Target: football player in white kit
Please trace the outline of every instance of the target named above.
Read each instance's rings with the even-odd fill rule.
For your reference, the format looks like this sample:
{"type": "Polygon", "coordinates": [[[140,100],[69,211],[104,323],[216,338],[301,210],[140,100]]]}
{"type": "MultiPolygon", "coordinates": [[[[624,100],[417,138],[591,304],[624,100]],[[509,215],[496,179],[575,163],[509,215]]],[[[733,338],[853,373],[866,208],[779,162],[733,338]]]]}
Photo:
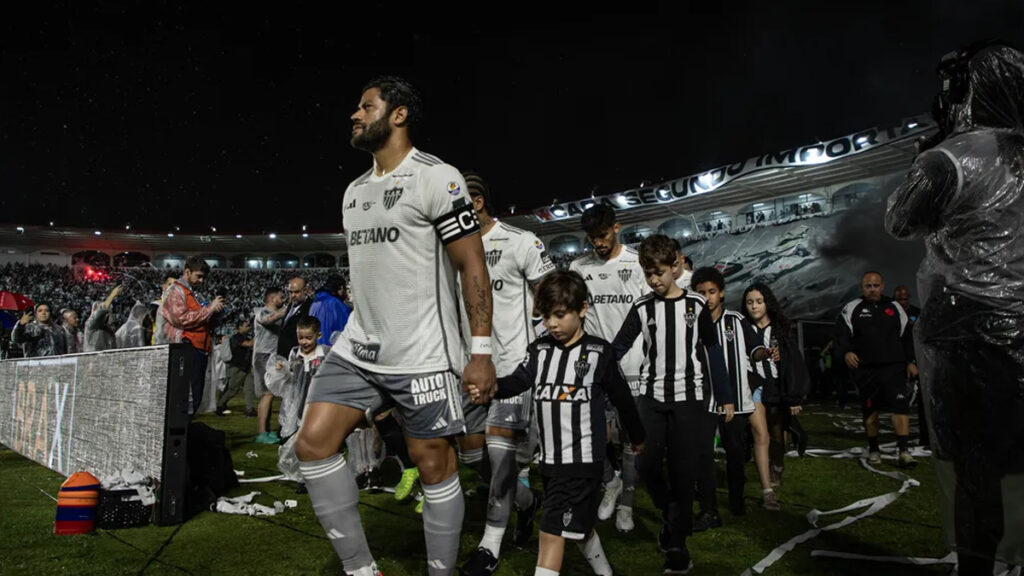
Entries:
{"type": "Polygon", "coordinates": [[[392,405],[400,416],[411,459],[419,469],[425,500],[423,516],[428,576],[449,576],[455,572],[464,508],[452,439],[464,431],[459,375],[477,402],[487,402],[495,391],[495,373],[491,358],[491,307],[490,284],[477,221],[463,178],[455,168],[413,147],[408,130],[420,119],[421,105],[417,92],[402,78],[384,77],[367,84],[353,117],[352,145],[373,154],[373,167],[348,186],[343,198],[343,214],[355,301],[354,312],[310,385],[305,416],[294,447],[315,512],[349,576],[379,576],[358,515],[359,492],[352,471],[339,451],[346,437],[370,415],[392,405]],[[459,326],[457,273],[472,335],[471,358],[466,366],[459,326]]]}
{"type": "MultiPolygon", "coordinates": [[[[584,279],[588,288],[589,310],[585,318],[586,332],[610,342],[615,338],[635,300],[651,290],[645,281],[637,250],[619,243],[620,227],[613,208],[602,203],[585,210],[580,222],[594,250],[570,263],[570,270],[579,273],[584,279]]],[[[622,478],[617,477],[607,458],[605,462],[604,494],[598,510],[598,519],[605,520],[616,514],[615,526],[619,531],[626,532],[633,530],[632,507],[637,474],[635,458],[627,438],[620,438],[622,449],[622,478]]],[[[640,393],[639,371],[643,358],[642,339],[637,339],[630,351],[620,360],[619,365],[634,397],[640,393]]]]}
{"type": "MultiPolygon", "coordinates": [[[[473,466],[483,459],[483,447],[486,443],[490,472],[486,524],[481,542],[461,568],[461,576],[490,576],[498,567],[501,542],[507,526],[513,503],[519,511],[513,541],[516,546],[523,546],[532,534],[534,517],[540,500],[518,478],[518,464],[529,465],[529,458],[517,464],[517,456],[527,439],[532,405],[530,392],[492,402],[487,406],[468,404],[468,395],[463,397],[467,435],[460,439],[462,461],[480,470],[483,466],[473,466]]],[[[493,218],[489,188],[481,176],[472,172],[462,172],[480,224],[493,299],[492,335],[494,364],[498,378],[515,372],[535,334],[532,323],[534,290],[544,276],[555,269],[543,244],[533,233],[510,226],[493,218]]]]}

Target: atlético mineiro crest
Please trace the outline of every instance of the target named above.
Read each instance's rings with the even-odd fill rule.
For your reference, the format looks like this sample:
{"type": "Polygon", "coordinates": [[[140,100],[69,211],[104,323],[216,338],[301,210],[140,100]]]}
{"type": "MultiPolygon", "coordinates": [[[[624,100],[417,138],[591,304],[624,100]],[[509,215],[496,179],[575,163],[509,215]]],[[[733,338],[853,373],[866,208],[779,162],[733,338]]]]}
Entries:
{"type": "Polygon", "coordinates": [[[632,269],[622,269],[618,271],[618,275],[621,281],[624,283],[628,282],[630,278],[632,273],[632,269]]]}
{"type": "Polygon", "coordinates": [[[388,189],[384,191],[383,203],[386,209],[390,210],[398,201],[402,195],[403,191],[402,187],[395,187],[397,188],[388,189]]]}
{"type": "Polygon", "coordinates": [[[589,372],[591,365],[588,361],[587,357],[584,356],[574,363],[574,368],[576,373],[579,378],[584,378],[589,372]]]}
{"type": "Polygon", "coordinates": [[[502,250],[494,249],[486,252],[486,261],[487,265],[491,267],[495,267],[499,262],[501,258],[502,254],[502,250]]]}
{"type": "Polygon", "coordinates": [[[695,323],[696,319],[696,315],[692,310],[688,310],[684,317],[686,322],[687,326],[692,327],[695,323]]]}
{"type": "Polygon", "coordinates": [[[731,328],[729,328],[725,330],[725,336],[727,341],[729,342],[733,342],[735,338],[735,330],[731,328]]]}
{"type": "Polygon", "coordinates": [[[563,513],[562,517],[563,527],[567,527],[571,524],[573,516],[572,508],[563,513]]]}

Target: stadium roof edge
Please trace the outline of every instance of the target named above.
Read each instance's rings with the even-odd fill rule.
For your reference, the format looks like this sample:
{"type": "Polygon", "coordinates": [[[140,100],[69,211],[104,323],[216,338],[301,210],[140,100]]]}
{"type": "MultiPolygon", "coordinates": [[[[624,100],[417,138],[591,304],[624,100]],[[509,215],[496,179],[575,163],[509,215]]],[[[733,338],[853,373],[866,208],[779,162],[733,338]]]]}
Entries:
{"type": "Polygon", "coordinates": [[[889,174],[906,169],[916,155],[914,144],[918,138],[933,133],[937,128],[929,116],[923,114],[903,119],[899,125],[865,130],[830,140],[761,155],[694,175],[617,193],[575,200],[535,209],[528,213],[502,216],[502,220],[537,233],[579,232],[578,218],[584,210],[598,202],[615,207],[620,223],[633,223],[666,216],[666,211],[682,215],[703,212],[731,205],[800,193],[813,189],[889,174]]]}

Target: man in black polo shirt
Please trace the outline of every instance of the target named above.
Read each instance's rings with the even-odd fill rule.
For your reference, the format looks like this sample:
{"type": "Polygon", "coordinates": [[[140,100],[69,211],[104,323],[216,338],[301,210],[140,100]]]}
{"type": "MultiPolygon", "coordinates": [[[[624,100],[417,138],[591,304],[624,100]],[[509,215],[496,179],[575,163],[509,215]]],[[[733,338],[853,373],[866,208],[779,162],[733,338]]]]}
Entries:
{"type": "Polygon", "coordinates": [[[849,368],[860,395],[865,426],[869,443],[869,464],[880,464],[881,456],[878,440],[879,428],[879,410],[885,408],[893,412],[892,421],[896,431],[899,450],[898,465],[902,467],[916,466],[916,461],[908,452],[910,390],[907,381],[917,377],[909,315],[897,302],[883,295],[884,284],[879,272],[869,271],[861,279],[862,297],[849,302],[843,307],[837,320],[835,355],[849,368]]]}

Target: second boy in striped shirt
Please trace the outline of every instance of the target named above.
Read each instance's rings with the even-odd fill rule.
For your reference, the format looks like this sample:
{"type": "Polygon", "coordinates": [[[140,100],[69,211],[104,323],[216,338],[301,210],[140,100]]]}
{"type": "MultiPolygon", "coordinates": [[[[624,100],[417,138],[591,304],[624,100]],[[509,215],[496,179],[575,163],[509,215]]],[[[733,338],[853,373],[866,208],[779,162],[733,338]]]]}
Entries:
{"type": "Polygon", "coordinates": [[[707,415],[711,387],[728,423],[733,417],[735,394],[729,385],[726,365],[709,309],[703,296],[681,289],[674,281],[682,264],[678,259],[674,241],[663,235],[655,235],[644,240],[640,247],[640,261],[647,282],[653,291],[635,302],[613,343],[617,355],[624,355],[642,333],[644,357],[640,369],[641,392],[637,402],[647,435],[645,453],[638,459],[638,468],[655,504],[663,513],[666,557],[663,574],[686,574],[693,566],[685,541],[692,532],[692,507],[701,443],[713,442],[713,432],[708,436],[707,415]],[[663,482],[651,481],[662,474],[662,463],[667,451],[669,478],[667,494],[663,482]]]}

